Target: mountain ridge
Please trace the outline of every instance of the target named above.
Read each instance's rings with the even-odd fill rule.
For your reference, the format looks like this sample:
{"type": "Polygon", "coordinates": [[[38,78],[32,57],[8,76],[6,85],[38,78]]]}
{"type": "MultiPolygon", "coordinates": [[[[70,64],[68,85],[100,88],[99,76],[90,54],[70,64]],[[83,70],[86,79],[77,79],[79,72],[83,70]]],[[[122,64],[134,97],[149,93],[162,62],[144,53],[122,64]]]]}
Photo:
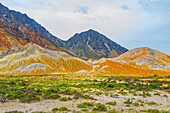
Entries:
{"type": "MultiPolygon", "coordinates": [[[[25,42],[19,45],[23,45],[22,46],[28,43],[35,43],[45,48],[51,49],[54,50],[60,50],[68,53],[69,54],[77,56],[81,58],[86,59],[90,58],[95,59],[105,57],[114,57],[119,55],[127,51],[127,49],[123,48],[123,47],[119,49],[123,49],[121,50],[114,48],[107,44],[111,44],[113,46],[122,47],[109,39],[107,39],[107,43],[103,42],[106,40],[98,40],[99,43],[101,48],[99,49],[94,49],[99,47],[96,43],[93,43],[97,40],[98,36],[99,38],[104,37],[103,39],[108,38],[103,35],[91,29],[87,31],[90,32],[96,32],[93,34],[97,34],[97,39],[96,37],[92,37],[92,35],[90,40],[86,42],[87,44],[88,45],[81,46],[83,47],[79,46],[78,51],[72,50],[69,48],[73,48],[74,44],[77,43],[75,40],[72,40],[72,37],[66,41],[62,40],[58,38],[53,35],[42,26],[33,19],[27,16],[27,14],[23,14],[17,11],[12,10],[8,9],[5,5],[0,4],[0,28],[5,31],[7,36],[8,34],[10,38],[12,34],[13,38],[10,39],[14,39],[20,40],[19,43],[21,42],[25,42]],[[85,53],[84,57],[81,53],[85,53]],[[94,41],[94,42],[91,41],[95,40],[94,41]],[[89,41],[90,44],[88,44],[89,41]]],[[[0,50],[9,49],[11,50],[12,47],[16,45],[8,44],[8,45],[9,46],[4,45],[6,47],[0,47],[0,50]],[[12,46],[10,48],[9,45],[10,45],[12,46]]],[[[8,37],[8,36],[4,37],[3,37],[6,41],[8,37]]],[[[77,32],[74,36],[79,35],[77,32]]],[[[84,32],[83,32],[79,34],[86,33],[84,32]]],[[[9,44],[11,41],[8,41],[9,44]]]]}
{"type": "Polygon", "coordinates": [[[54,42],[58,45],[56,46],[61,46],[62,44],[62,40],[54,36],[50,33],[42,26],[33,19],[27,16],[27,14],[23,13],[25,14],[20,13],[19,11],[11,10],[7,7],[3,5],[0,2],[0,9],[1,7],[0,11],[1,15],[4,15],[0,17],[2,18],[6,18],[4,20],[8,21],[11,24],[18,27],[22,25],[28,29],[28,30],[33,31],[38,35],[41,37],[41,34],[38,34],[38,33],[38,32],[42,32],[49,40],[54,42]],[[18,21],[19,20],[21,21],[18,21]]]}
{"type": "Polygon", "coordinates": [[[66,42],[66,49],[67,49],[72,52],[73,52],[80,57],[90,58],[95,59],[105,57],[116,57],[125,52],[128,51],[127,49],[121,46],[115,42],[108,38],[102,34],[92,29],[87,30],[89,31],[80,32],[82,33],[77,33],[69,39],[66,42]],[[89,53],[86,52],[89,51],[89,53]]]}

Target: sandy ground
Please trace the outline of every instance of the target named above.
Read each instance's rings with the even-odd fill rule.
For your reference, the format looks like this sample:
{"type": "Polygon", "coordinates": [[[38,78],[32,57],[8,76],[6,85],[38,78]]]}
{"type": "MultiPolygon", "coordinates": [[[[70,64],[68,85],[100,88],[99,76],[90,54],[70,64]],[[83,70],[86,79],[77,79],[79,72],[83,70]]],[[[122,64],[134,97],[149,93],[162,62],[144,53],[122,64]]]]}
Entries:
{"type": "Polygon", "coordinates": [[[97,103],[99,102],[104,104],[111,101],[116,101],[117,103],[117,105],[115,106],[111,106],[111,109],[115,108],[113,109],[117,110],[123,109],[126,111],[123,112],[128,112],[124,109],[127,109],[132,108],[138,110],[156,109],[161,110],[170,110],[170,98],[169,100],[170,94],[167,93],[162,91],[157,91],[157,92],[161,92],[161,94],[160,96],[154,95],[155,92],[151,92],[149,93],[153,95],[152,96],[151,97],[147,97],[145,98],[141,96],[134,96],[130,94],[129,94],[125,96],[121,95],[117,98],[110,97],[108,94],[108,96],[104,95],[96,96],[98,95],[90,95],[98,100],[94,101],[95,100],[89,100],[81,99],[68,101],[64,102],[59,100],[60,99],[54,100],[42,100],[38,102],[30,103],[22,103],[18,100],[15,100],[9,101],[5,103],[0,103],[0,113],[4,113],[6,111],[11,111],[16,110],[30,113],[34,111],[41,111],[48,112],[57,107],[58,108],[64,106],[71,110],[75,110],[78,111],[82,109],[78,108],[77,109],[77,104],[82,103],[87,101],[89,102],[91,101],[97,103]],[[125,105],[123,102],[127,100],[129,98],[135,98],[135,100],[133,100],[133,103],[137,101],[138,100],[142,100],[146,102],[150,102],[153,101],[157,103],[157,105],[149,106],[146,104],[144,104],[144,106],[135,107],[133,104],[129,107],[125,107],[125,105]],[[163,97],[163,95],[167,95],[169,97],[163,97]]]}

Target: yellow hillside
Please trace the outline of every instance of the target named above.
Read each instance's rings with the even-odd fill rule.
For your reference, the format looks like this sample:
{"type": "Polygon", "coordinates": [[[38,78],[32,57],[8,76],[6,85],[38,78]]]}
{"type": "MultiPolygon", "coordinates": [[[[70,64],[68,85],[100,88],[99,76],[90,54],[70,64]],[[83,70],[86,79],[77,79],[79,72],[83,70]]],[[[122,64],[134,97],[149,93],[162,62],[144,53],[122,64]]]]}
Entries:
{"type": "Polygon", "coordinates": [[[42,74],[59,73],[65,73],[74,72],[82,70],[90,71],[94,68],[89,64],[88,64],[84,61],[80,59],[72,57],[69,55],[63,52],[52,51],[50,50],[44,49],[36,45],[32,45],[31,47],[21,52],[11,54],[6,56],[1,59],[0,60],[0,74],[2,75],[6,74],[11,75],[38,75],[42,74]]]}

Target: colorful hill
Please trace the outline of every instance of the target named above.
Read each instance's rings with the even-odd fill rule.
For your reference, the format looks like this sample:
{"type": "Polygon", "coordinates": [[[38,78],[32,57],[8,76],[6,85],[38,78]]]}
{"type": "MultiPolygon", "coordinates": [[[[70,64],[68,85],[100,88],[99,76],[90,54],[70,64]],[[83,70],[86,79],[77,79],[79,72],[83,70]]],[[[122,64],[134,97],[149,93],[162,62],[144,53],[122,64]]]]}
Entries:
{"type": "Polygon", "coordinates": [[[78,58],[73,57],[68,54],[64,52],[58,51],[54,51],[46,49],[43,48],[35,44],[31,44],[29,43],[22,48],[22,51],[14,53],[7,55],[0,59],[0,75],[39,75],[43,74],[60,73],[67,73],[79,71],[91,71],[93,70],[93,66],[92,66],[85,61],[82,60],[78,58]]]}
{"type": "Polygon", "coordinates": [[[145,48],[139,48],[133,49],[127,52],[116,58],[116,61],[120,61],[121,63],[121,61],[133,64],[135,64],[142,67],[143,68],[147,68],[161,70],[170,70],[170,56],[166,54],[159,52],[159,51],[144,47],[145,48]]]}
{"type": "Polygon", "coordinates": [[[124,75],[128,74],[129,75],[133,75],[137,76],[140,75],[147,76],[157,74],[161,76],[166,76],[170,75],[170,71],[160,70],[148,69],[144,69],[139,66],[135,66],[127,63],[120,62],[116,62],[110,59],[104,58],[105,59],[101,59],[93,62],[93,64],[94,64],[96,68],[95,68],[97,72],[115,73],[116,74],[121,75],[125,74],[124,75]]]}
{"type": "Polygon", "coordinates": [[[149,48],[136,48],[138,49],[133,49],[127,52],[116,58],[104,58],[94,61],[93,64],[97,67],[99,72],[108,72],[120,74],[126,74],[143,75],[155,75],[153,74],[166,75],[166,76],[170,75],[170,56],[167,55],[160,52],[156,50],[153,50],[149,48]]]}

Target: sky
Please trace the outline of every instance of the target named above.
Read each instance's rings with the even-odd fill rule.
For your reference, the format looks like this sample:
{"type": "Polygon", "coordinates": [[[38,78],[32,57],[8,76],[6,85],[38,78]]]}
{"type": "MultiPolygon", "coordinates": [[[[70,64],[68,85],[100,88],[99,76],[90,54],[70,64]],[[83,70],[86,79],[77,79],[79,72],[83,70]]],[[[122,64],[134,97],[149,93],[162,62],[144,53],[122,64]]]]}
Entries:
{"type": "Polygon", "coordinates": [[[85,31],[89,29],[93,29],[103,34],[112,40],[129,49],[141,47],[147,47],[158,50],[169,55],[170,55],[170,0],[0,0],[0,4],[1,3],[6,6],[10,9],[18,11],[22,13],[26,13],[30,18],[32,18],[47,29],[51,33],[61,39],[66,40],[73,36],[75,33],[79,33],[85,31]]]}

